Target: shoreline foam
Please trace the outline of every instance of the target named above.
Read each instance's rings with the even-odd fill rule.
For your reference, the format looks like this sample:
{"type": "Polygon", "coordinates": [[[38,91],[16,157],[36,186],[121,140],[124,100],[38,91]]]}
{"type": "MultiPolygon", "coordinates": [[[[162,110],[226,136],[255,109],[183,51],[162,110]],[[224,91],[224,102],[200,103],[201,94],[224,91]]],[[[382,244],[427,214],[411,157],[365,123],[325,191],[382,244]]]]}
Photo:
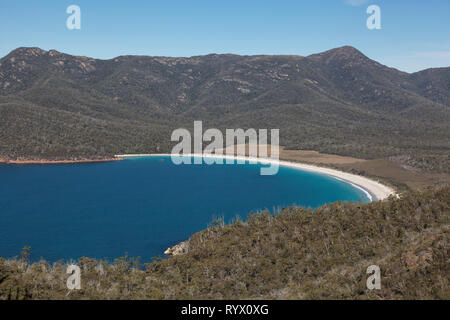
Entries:
{"type": "MultiPolygon", "coordinates": [[[[257,162],[261,164],[274,164],[278,163],[278,165],[316,173],[330,176],[336,179],[344,181],[361,190],[365,193],[368,198],[372,201],[382,200],[387,198],[391,195],[396,195],[395,191],[391,188],[379,182],[369,178],[329,168],[306,164],[282,160],[278,160],[267,158],[262,158],[227,155],[220,155],[210,154],[206,155],[198,154],[188,154],[186,155],[180,155],[180,157],[193,157],[216,158],[239,160],[250,161],[257,162]]],[[[119,158],[146,157],[171,156],[171,154],[165,154],[139,154],[117,155],[115,156],[119,158]]]]}

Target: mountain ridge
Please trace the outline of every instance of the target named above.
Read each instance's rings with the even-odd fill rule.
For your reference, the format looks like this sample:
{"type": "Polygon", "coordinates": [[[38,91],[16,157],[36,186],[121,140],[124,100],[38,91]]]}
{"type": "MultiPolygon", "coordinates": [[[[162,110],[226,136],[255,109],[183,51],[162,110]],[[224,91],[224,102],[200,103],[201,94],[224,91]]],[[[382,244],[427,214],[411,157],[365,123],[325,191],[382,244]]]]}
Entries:
{"type": "MultiPolygon", "coordinates": [[[[375,61],[367,56],[355,47],[348,45],[344,45],[339,47],[338,47],[321,52],[307,55],[283,54],[258,54],[250,55],[230,53],[208,53],[199,55],[187,56],[173,56],[157,55],[153,56],[149,55],[135,54],[120,55],[110,58],[96,58],[88,56],[70,54],[54,49],[45,50],[39,47],[29,47],[25,46],[14,49],[4,56],[0,58],[0,60],[24,51],[39,52],[43,55],[45,54],[56,55],[64,55],[79,58],[91,59],[101,61],[109,61],[121,58],[143,57],[177,59],[185,59],[198,58],[212,56],[246,57],[281,57],[304,58],[319,56],[328,53],[336,53],[340,52],[345,54],[351,52],[361,55],[370,60],[375,61]]],[[[424,72],[430,70],[449,69],[450,67],[432,67],[423,69],[418,71],[410,72],[404,71],[379,63],[381,65],[398,72],[411,75],[424,72]]]]}
{"type": "Polygon", "coordinates": [[[24,157],[53,158],[108,156],[117,153],[142,153],[170,150],[170,132],[177,127],[192,125],[193,120],[203,120],[207,126],[222,128],[236,127],[281,128],[281,143],[290,148],[318,150],[324,152],[368,158],[403,156],[416,159],[414,165],[422,166],[427,162],[431,162],[430,169],[448,163],[448,154],[450,90],[450,68],[428,69],[410,74],[382,65],[351,46],[344,46],[308,56],[282,55],[253,55],[215,54],[187,57],[159,57],[128,55],[105,60],[70,55],[53,50],[19,47],[0,59],[0,116],[11,122],[0,125],[0,156],[4,158],[24,157]],[[63,135],[61,126],[67,128],[63,135]]]}

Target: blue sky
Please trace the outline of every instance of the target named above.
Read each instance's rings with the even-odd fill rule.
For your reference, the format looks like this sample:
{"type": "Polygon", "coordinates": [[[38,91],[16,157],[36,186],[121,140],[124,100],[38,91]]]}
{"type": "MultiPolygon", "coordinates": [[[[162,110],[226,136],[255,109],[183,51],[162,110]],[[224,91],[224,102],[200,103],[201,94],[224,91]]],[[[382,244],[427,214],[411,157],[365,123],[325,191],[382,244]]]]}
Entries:
{"type": "Polygon", "coordinates": [[[354,46],[371,58],[389,66],[410,72],[432,67],[450,66],[450,0],[297,0],[293,1],[273,0],[173,0],[169,1],[77,0],[0,0],[0,57],[21,46],[37,46],[47,50],[52,49],[72,54],[105,59],[128,54],[175,56],[188,56],[212,53],[231,53],[247,55],[262,54],[284,54],[307,55],[344,45],[354,46]],[[66,8],[73,3],[81,8],[81,30],[70,30],[66,28],[66,8]],[[366,26],[367,15],[366,10],[371,3],[381,7],[381,30],[369,30],[366,26]]]}

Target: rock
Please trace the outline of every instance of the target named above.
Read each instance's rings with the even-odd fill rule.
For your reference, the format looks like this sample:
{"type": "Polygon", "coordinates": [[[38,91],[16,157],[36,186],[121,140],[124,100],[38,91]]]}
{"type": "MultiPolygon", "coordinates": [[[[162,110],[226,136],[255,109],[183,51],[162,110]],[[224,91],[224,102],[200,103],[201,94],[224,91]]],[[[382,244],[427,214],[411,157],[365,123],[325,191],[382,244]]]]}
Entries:
{"type": "Polygon", "coordinates": [[[182,255],[187,253],[189,245],[187,241],[184,241],[172,247],[167,249],[164,253],[165,255],[170,256],[182,255]]]}

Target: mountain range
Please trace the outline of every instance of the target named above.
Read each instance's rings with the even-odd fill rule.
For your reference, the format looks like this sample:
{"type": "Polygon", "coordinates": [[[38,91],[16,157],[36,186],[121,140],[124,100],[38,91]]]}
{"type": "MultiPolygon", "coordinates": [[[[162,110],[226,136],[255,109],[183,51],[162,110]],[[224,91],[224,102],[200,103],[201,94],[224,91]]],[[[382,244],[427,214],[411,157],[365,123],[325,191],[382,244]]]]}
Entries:
{"type": "Polygon", "coordinates": [[[345,46],[309,56],[277,55],[244,56],[229,54],[212,54],[185,58],[138,56],[121,56],[108,60],[102,60],[65,54],[54,50],[47,51],[39,48],[18,48],[0,60],[0,159],[67,159],[108,157],[114,154],[162,152],[170,151],[170,136],[173,129],[181,127],[192,129],[194,120],[203,120],[204,127],[229,128],[280,128],[280,143],[289,149],[305,149],[369,159],[380,158],[395,158],[409,165],[428,171],[448,172],[450,147],[450,67],[429,69],[410,74],[383,65],[369,58],[353,47],[345,46]]]}

